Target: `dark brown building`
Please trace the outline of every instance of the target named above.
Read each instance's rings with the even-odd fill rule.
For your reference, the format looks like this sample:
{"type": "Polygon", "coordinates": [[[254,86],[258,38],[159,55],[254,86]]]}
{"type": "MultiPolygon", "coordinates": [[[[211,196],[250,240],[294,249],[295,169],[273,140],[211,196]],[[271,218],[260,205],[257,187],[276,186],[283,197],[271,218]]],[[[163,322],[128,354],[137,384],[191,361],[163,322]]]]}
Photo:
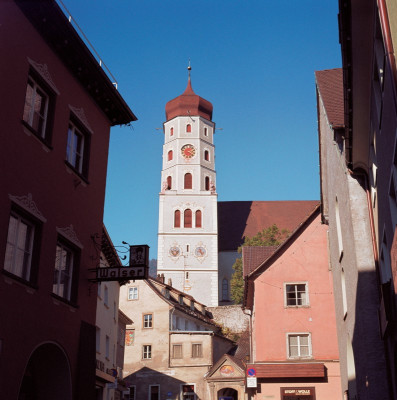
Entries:
{"type": "Polygon", "coordinates": [[[54,0],[4,1],[0,3],[0,56],[1,119],[2,123],[0,155],[1,180],[0,194],[0,392],[3,399],[95,399],[95,324],[97,292],[96,284],[90,283],[91,271],[99,264],[100,240],[102,229],[106,174],[110,127],[114,125],[127,124],[137,119],[54,0]]]}

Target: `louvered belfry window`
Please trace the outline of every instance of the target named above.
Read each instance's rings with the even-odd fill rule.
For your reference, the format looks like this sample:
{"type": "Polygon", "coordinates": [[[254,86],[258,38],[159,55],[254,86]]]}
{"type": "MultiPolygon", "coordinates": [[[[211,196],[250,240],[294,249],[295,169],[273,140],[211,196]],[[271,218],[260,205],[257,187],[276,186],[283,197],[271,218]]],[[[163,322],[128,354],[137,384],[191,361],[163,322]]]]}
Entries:
{"type": "Polygon", "coordinates": [[[192,210],[188,209],[186,209],[184,213],[184,227],[187,228],[191,228],[192,226],[192,210]]]}
{"type": "Polygon", "coordinates": [[[176,210],[174,214],[174,226],[175,228],[179,228],[180,226],[180,220],[181,214],[180,210],[176,210]]]}
{"type": "Polygon", "coordinates": [[[201,210],[197,210],[195,214],[196,224],[195,226],[198,228],[201,228],[202,226],[202,214],[201,210]]]}
{"type": "Polygon", "coordinates": [[[184,176],[184,189],[192,189],[192,174],[190,173],[186,173],[184,176]]]}

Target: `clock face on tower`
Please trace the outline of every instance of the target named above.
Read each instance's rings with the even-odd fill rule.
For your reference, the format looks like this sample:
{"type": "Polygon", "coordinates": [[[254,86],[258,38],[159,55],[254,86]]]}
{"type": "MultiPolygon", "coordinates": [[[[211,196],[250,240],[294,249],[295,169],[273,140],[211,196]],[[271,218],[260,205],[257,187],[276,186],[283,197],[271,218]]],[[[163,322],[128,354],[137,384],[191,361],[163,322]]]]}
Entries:
{"type": "Polygon", "coordinates": [[[189,159],[195,156],[196,150],[193,145],[189,144],[185,144],[181,149],[181,153],[182,155],[185,159],[189,159]]]}

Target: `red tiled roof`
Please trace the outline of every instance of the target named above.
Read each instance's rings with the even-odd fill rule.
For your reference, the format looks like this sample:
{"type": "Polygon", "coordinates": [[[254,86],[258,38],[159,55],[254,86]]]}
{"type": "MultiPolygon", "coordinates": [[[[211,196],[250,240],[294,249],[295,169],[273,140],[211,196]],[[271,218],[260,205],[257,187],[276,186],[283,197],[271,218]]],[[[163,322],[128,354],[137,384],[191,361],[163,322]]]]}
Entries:
{"type": "Polygon", "coordinates": [[[242,201],[218,202],[218,243],[219,251],[236,251],[239,246],[244,243],[244,237],[252,237],[262,230],[275,224],[280,229],[286,229],[291,232],[295,230],[299,224],[309,216],[319,203],[319,200],[313,201],[242,201]]]}
{"type": "Polygon", "coordinates": [[[332,127],[336,128],[344,126],[344,108],[343,85],[343,72],[341,68],[319,71],[315,72],[316,81],[319,93],[325,108],[328,120],[332,127]]]}
{"type": "Polygon", "coordinates": [[[244,270],[243,272],[243,276],[246,276],[253,271],[265,260],[274,253],[278,246],[244,246],[242,249],[243,266],[244,270]]]}

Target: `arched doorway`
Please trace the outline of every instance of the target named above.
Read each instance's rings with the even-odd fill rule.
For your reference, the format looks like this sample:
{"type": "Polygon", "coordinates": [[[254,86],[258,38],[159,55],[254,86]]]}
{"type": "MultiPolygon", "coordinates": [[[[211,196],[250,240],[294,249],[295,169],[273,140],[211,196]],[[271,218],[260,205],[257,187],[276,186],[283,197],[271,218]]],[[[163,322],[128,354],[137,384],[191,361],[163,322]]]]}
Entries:
{"type": "Polygon", "coordinates": [[[47,343],[39,346],[32,354],[26,367],[19,394],[18,400],[72,400],[71,379],[71,375],[68,361],[65,354],[61,348],[55,344],[51,343],[47,343]]]}
{"type": "Polygon", "coordinates": [[[229,388],[224,388],[219,390],[217,396],[217,400],[238,400],[238,393],[235,389],[229,388]]]}

